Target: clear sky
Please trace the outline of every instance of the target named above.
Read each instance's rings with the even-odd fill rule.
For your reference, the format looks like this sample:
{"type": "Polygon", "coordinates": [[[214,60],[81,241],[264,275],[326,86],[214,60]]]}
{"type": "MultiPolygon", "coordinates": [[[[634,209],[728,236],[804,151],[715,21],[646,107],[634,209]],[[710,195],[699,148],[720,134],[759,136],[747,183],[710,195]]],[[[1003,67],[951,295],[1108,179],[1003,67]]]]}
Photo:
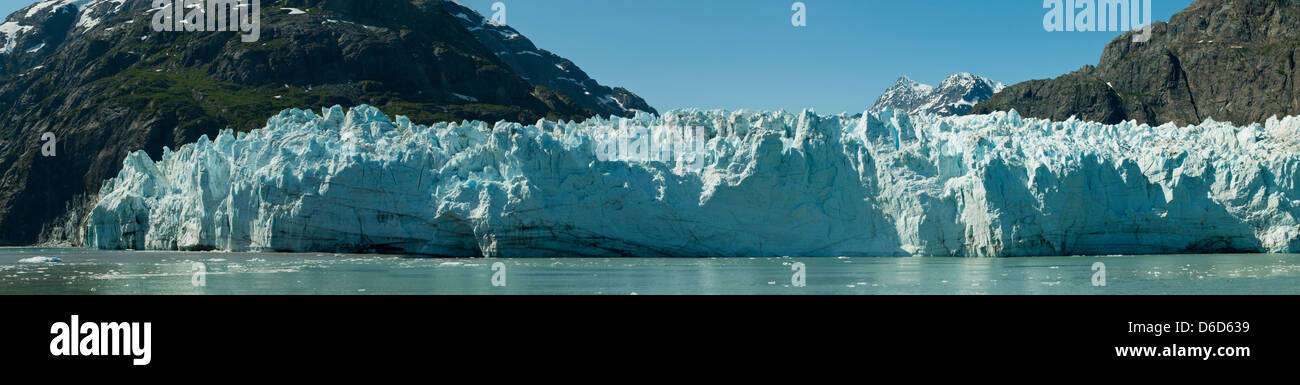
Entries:
{"type": "MultiPolygon", "coordinates": [[[[792,27],[792,0],[459,0],[489,17],[493,3],[500,1],[506,5],[506,21],[541,47],[572,60],[602,84],[627,87],[661,110],[684,107],[801,110],[809,106],[821,113],[860,112],[868,108],[884,90],[903,74],[923,83],[936,84],[951,73],[969,72],[1009,84],[1027,80],[1054,77],[1097,62],[1103,48],[1118,32],[1046,32],[1042,26],[1046,11],[1041,0],[802,0],[807,7],[807,27],[792,27]]],[[[1193,0],[1150,0],[1156,20],[1168,21],[1169,16],[1186,7],[1193,0]]],[[[0,11],[6,15],[34,1],[28,0],[0,0],[0,11]]]]}

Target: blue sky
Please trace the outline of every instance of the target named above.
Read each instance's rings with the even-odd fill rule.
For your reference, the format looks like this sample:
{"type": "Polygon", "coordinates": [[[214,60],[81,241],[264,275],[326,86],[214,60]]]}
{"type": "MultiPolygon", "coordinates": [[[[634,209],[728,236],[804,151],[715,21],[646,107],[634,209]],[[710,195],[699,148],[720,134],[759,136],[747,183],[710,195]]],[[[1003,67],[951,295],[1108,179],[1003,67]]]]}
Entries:
{"type": "MultiPolygon", "coordinates": [[[[808,106],[822,113],[859,112],[869,108],[882,91],[903,74],[923,83],[936,84],[951,73],[969,72],[1009,84],[1027,80],[1054,77],[1097,62],[1103,48],[1118,32],[1045,32],[1043,0],[803,0],[807,7],[807,27],[791,26],[792,0],[459,0],[490,17],[494,1],[506,3],[507,22],[543,48],[570,59],[603,84],[627,87],[661,110],[682,107],[802,110],[808,106]]],[[[1151,0],[1155,20],[1166,20],[1193,0],[1151,0]]],[[[0,11],[6,15],[34,1],[24,0],[0,0],[0,11]]]]}

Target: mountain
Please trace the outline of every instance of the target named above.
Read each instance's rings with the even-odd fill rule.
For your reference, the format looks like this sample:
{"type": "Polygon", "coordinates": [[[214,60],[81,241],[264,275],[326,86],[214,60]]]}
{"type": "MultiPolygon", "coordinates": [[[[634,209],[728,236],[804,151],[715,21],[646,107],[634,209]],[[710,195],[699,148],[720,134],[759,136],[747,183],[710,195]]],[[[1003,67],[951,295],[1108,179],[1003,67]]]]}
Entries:
{"type": "Polygon", "coordinates": [[[967,73],[958,73],[947,78],[937,87],[918,83],[905,76],[901,78],[882,95],[869,111],[876,112],[888,108],[904,111],[910,114],[928,113],[943,116],[966,115],[976,103],[986,100],[1002,90],[1006,86],[997,82],[967,73]]]}
{"type": "Polygon", "coordinates": [[[1141,43],[1132,41],[1133,32],[1127,33],[1106,45],[1098,64],[1054,79],[1038,80],[1017,84],[975,107],[974,114],[1015,109],[1023,115],[1061,121],[1074,116],[1084,120],[1113,123],[1129,120],[1155,125],[1171,122],[1182,125],[1199,123],[1210,118],[1242,124],[1261,122],[1274,115],[1285,116],[1300,114],[1300,71],[1296,67],[1297,51],[1300,47],[1300,0],[1199,0],[1173,16],[1168,23],[1160,22],[1153,24],[1151,41],[1141,43]]]}
{"type": "Polygon", "coordinates": [[[593,110],[604,116],[614,115],[631,116],[633,110],[658,113],[642,99],[624,88],[610,88],[600,84],[569,60],[537,47],[529,40],[512,27],[491,22],[477,12],[456,2],[447,2],[448,11],[456,17],[459,22],[485,46],[491,50],[516,73],[533,83],[562,93],[584,108],[593,110]]]}
{"type": "Polygon", "coordinates": [[[353,109],[287,110],[274,117],[265,129],[201,139],[155,159],[140,151],[126,158],[124,172],[109,182],[89,215],[86,237],[89,247],[120,249],[336,252],[382,252],[450,257],[800,257],[1124,255],[1183,253],[1300,253],[1300,147],[1300,116],[1244,127],[1212,122],[1190,127],[1043,121],[1007,113],[946,117],[887,110],[857,118],[786,112],[670,111],[660,116],[521,124],[476,122],[418,125],[362,105],[353,109]],[[625,145],[632,137],[676,138],[680,121],[699,125],[707,140],[674,143],[670,152],[625,145]]]}
{"type": "Polygon", "coordinates": [[[40,1],[10,15],[0,27],[0,177],[0,245],[27,245],[43,240],[71,237],[104,181],[118,174],[124,157],[138,149],[159,158],[166,148],[176,148],[227,128],[242,132],[264,126],[267,118],[287,108],[366,104],[425,123],[466,120],[534,122],[540,119],[579,120],[601,114],[633,115],[632,109],[654,110],[633,93],[598,85],[572,63],[535,48],[521,36],[507,40],[512,48],[526,47],[566,68],[565,72],[538,70],[539,62],[499,57],[501,41],[470,30],[461,15],[475,17],[456,3],[431,0],[287,0],[262,2],[260,40],[244,44],[236,32],[154,32],[150,0],[52,0],[40,1]],[[40,153],[47,131],[57,139],[57,155],[48,158],[40,153]],[[568,83],[559,74],[586,87],[558,87],[568,83]],[[613,97],[614,103],[598,103],[613,97]]]}

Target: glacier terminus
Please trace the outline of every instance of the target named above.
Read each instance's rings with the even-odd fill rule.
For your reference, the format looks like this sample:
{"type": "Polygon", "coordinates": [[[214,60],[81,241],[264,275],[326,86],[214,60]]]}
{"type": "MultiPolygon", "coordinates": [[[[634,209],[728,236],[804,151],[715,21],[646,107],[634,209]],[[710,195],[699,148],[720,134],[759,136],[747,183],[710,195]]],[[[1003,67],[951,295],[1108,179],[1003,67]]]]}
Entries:
{"type": "Polygon", "coordinates": [[[534,124],[467,122],[418,125],[401,116],[392,119],[369,105],[346,110],[337,106],[320,111],[287,110],[270,119],[265,128],[237,134],[228,130],[152,159],[142,151],[128,156],[118,176],[105,182],[83,232],[89,246],[103,249],[337,252],[362,251],[449,257],[790,257],[933,256],[989,257],[1233,252],[1300,253],[1300,151],[1300,117],[1287,117],[1245,127],[1209,120],[1192,126],[1054,122],[1020,117],[1015,111],[951,118],[885,109],[855,117],[813,113],[684,110],[573,122],[538,121],[534,124]],[[672,161],[611,159],[599,153],[627,137],[663,137],[674,127],[701,127],[703,142],[676,150],[695,167],[672,161]]]}

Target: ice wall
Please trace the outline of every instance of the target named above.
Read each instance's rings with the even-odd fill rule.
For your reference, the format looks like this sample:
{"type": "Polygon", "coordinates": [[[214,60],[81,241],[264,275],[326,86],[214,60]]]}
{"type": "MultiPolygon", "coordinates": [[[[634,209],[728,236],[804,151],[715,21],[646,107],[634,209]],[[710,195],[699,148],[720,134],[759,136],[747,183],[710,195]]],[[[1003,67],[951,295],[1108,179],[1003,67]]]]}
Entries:
{"type": "Polygon", "coordinates": [[[373,107],[363,106],[346,111],[336,106],[321,113],[290,109],[270,119],[264,129],[203,139],[153,161],[141,151],[128,157],[119,176],[106,182],[88,222],[87,243],[99,248],[259,251],[371,251],[459,257],[528,257],[1013,256],[1214,252],[1300,252],[1297,208],[1300,204],[1300,118],[1292,117],[1243,128],[1211,121],[1188,127],[1056,122],[1020,118],[1015,112],[963,117],[910,116],[887,109],[859,118],[778,112],[674,111],[662,115],[533,124],[466,122],[419,126],[400,116],[394,122],[373,107]]]}

